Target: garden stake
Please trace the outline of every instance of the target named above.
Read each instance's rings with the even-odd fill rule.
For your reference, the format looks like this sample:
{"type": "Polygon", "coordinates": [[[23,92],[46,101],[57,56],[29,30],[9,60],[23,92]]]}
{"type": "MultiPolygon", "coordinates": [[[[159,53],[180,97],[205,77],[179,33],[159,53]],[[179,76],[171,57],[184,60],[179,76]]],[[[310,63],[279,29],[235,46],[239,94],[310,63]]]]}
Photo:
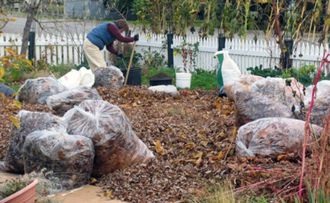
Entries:
{"type": "Polygon", "coordinates": [[[129,74],[131,67],[134,54],[135,50],[136,42],[135,43],[134,41],[133,46],[129,62],[127,69],[125,80],[124,86],[125,85],[127,84],[127,79],[128,81],[129,74]]]}

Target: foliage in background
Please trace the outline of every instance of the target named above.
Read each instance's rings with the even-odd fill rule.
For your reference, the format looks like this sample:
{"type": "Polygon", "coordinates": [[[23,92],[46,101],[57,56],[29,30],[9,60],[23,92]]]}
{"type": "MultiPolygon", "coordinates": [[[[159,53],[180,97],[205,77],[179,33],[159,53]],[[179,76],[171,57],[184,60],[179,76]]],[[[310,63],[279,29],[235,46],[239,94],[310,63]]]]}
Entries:
{"type": "Polygon", "coordinates": [[[188,27],[193,27],[196,20],[200,5],[200,1],[192,0],[143,0],[135,0],[133,5],[133,9],[142,25],[143,30],[150,30],[155,33],[164,33],[168,32],[173,33],[179,35],[185,35],[188,27]]]}
{"type": "MultiPolygon", "coordinates": [[[[293,68],[285,70],[280,69],[276,68],[275,69],[269,68],[264,69],[261,66],[257,67],[251,67],[247,69],[251,74],[260,76],[265,77],[275,77],[288,78],[292,77],[296,79],[301,83],[306,86],[313,84],[313,81],[317,71],[316,67],[313,65],[306,65],[299,68],[293,68]]],[[[322,74],[322,79],[329,79],[327,75],[326,77],[325,74],[322,74]]]]}
{"type": "Polygon", "coordinates": [[[74,64],[59,64],[57,65],[49,65],[48,68],[49,72],[55,76],[57,78],[59,78],[67,73],[73,69],[77,69],[74,64]]]}
{"type": "Polygon", "coordinates": [[[250,74],[251,72],[251,74],[260,76],[265,77],[280,77],[282,73],[282,70],[277,68],[264,68],[261,66],[257,66],[255,67],[251,67],[247,68],[247,72],[248,70],[250,74]]]}
{"type": "Polygon", "coordinates": [[[211,72],[202,70],[196,70],[192,75],[191,89],[198,89],[213,90],[217,88],[217,84],[216,75],[215,71],[211,72]]]}
{"type": "Polygon", "coordinates": [[[0,57],[0,78],[1,78],[6,82],[11,82],[20,81],[25,73],[32,72],[33,68],[31,61],[27,60],[25,55],[19,54],[18,54],[16,50],[10,48],[6,48],[5,50],[6,54],[5,56],[0,57]]]}
{"type": "Polygon", "coordinates": [[[188,72],[186,73],[192,72],[196,69],[196,65],[197,53],[199,49],[199,42],[193,43],[188,43],[185,38],[184,38],[183,42],[177,47],[174,50],[175,52],[180,54],[182,57],[183,67],[183,72],[188,72]]]}
{"type": "Polygon", "coordinates": [[[155,51],[151,51],[151,49],[149,46],[148,50],[144,50],[142,54],[143,66],[143,68],[153,68],[162,67],[166,64],[165,60],[165,56],[163,55],[159,52],[154,50],[155,51]]]}
{"type": "Polygon", "coordinates": [[[216,29],[221,33],[227,37],[233,37],[234,34],[238,34],[240,36],[245,36],[248,29],[252,29],[256,28],[255,24],[258,14],[254,12],[250,12],[252,4],[251,0],[228,1],[210,0],[202,2],[205,18],[199,33],[201,37],[205,37],[208,35],[213,35],[216,29]]]}
{"type": "Polygon", "coordinates": [[[142,84],[145,85],[149,85],[149,81],[151,77],[160,73],[163,73],[167,75],[173,79],[175,78],[175,70],[171,68],[162,67],[158,67],[156,68],[149,68],[143,69],[142,80],[142,84]]]}
{"type": "Polygon", "coordinates": [[[118,15],[125,19],[129,19],[130,18],[132,14],[133,0],[103,0],[104,5],[111,11],[113,11],[118,15]]]}
{"type": "MultiPolygon", "coordinates": [[[[114,67],[115,66],[122,70],[124,70],[128,67],[132,51],[133,47],[132,46],[134,45],[123,43],[116,43],[115,46],[116,50],[123,54],[123,58],[117,57],[114,55],[111,56],[114,67]]],[[[136,67],[140,67],[140,63],[142,58],[142,55],[139,53],[135,52],[133,56],[133,58],[131,68],[136,67]]]]}

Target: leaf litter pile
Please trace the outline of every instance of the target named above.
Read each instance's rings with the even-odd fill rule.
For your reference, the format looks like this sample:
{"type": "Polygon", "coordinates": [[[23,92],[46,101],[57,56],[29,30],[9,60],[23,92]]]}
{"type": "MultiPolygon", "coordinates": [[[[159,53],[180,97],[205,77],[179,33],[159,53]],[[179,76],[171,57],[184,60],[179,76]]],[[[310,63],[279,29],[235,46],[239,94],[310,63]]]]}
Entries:
{"type": "MultiPolygon", "coordinates": [[[[120,107],[128,116],[137,135],[154,153],[156,158],[148,163],[133,166],[99,178],[96,183],[103,188],[104,194],[109,197],[132,202],[182,202],[207,195],[208,190],[225,181],[230,181],[235,193],[251,191],[255,194],[270,194],[269,197],[285,196],[297,190],[300,163],[297,157],[290,155],[284,155],[274,158],[244,158],[235,156],[235,141],[237,132],[234,103],[225,98],[219,98],[216,91],[192,90],[181,90],[179,96],[172,96],[160,93],[152,93],[143,87],[125,87],[119,90],[111,90],[103,88],[97,88],[103,99],[120,107]]],[[[11,123],[16,119],[7,119],[19,111],[20,105],[9,99],[1,98],[0,111],[1,115],[0,130],[0,157],[3,158],[10,138],[11,123]]],[[[51,111],[44,105],[33,105],[23,104],[21,108],[32,111],[51,111]]]]}
{"type": "Polygon", "coordinates": [[[156,159],[148,163],[133,166],[126,169],[117,171],[101,178],[99,185],[103,187],[104,193],[119,199],[131,202],[183,202],[193,197],[204,196],[209,188],[228,180],[232,183],[237,192],[255,189],[260,193],[269,193],[273,195],[284,195],[295,189],[298,181],[299,165],[297,157],[290,155],[280,156],[274,159],[268,158],[240,158],[235,156],[235,141],[237,132],[234,103],[225,98],[219,98],[216,91],[194,91],[180,90],[180,96],[175,97],[159,93],[151,93],[145,89],[129,87],[118,91],[112,91],[102,88],[97,89],[104,99],[121,107],[129,118],[138,137],[143,140],[156,155],[156,159]]]}

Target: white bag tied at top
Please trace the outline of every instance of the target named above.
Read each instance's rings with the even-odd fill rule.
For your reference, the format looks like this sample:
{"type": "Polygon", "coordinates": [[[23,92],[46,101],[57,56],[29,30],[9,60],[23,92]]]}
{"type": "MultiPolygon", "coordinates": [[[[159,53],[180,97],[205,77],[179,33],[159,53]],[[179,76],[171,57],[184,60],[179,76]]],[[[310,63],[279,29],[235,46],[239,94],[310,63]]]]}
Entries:
{"type": "Polygon", "coordinates": [[[95,77],[92,71],[88,69],[88,70],[84,67],[83,67],[78,70],[73,69],[57,80],[62,84],[62,85],[69,89],[71,89],[79,87],[91,87],[93,86],[95,81],[95,77]]]}
{"type": "Polygon", "coordinates": [[[127,117],[119,107],[102,100],[85,100],[79,105],[68,111],[63,117],[68,126],[67,127],[68,134],[76,134],[85,136],[92,139],[93,143],[94,143],[95,155],[93,174],[97,176],[110,173],[118,169],[121,169],[136,163],[142,163],[154,157],[153,153],[146,146],[135,134],[127,117]]]}

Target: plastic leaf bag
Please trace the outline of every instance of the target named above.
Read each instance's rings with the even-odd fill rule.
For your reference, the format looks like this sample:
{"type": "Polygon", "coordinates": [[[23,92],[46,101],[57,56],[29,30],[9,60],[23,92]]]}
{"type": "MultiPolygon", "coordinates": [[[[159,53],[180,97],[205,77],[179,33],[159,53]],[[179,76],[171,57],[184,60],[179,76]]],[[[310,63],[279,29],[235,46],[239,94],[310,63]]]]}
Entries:
{"type": "Polygon", "coordinates": [[[87,100],[70,110],[64,115],[64,119],[67,125],[67,130],[69,134],[77,134],[85,136],[93,140],[95,152],[95,157],[93,174],[97,176],[110,173],[118,169],[121,169],[136,163],[142,163],[154,157],[153,153],[146,146],[135,134],[128,119],[124,113],[120,108],[105,101],[99,100],[87,100]]]}
{"type": "Polygon", "coordinates": [[[11,134],[11,138],[8,150],[5,159],[6,166],[10,171],[19,173],[23,173],[24,169],[23,160],[23,153],[22,148],[25,141],[26,136],[32,132],[38,130],[52,129],[56,131],[65,130],[65,125],[60,118],[49,113],[39,112],[31,112],[23,110],[18,113],[20,121],[20,128],[16,128],[14,125],[11,134]]]}
{"type": "Polygon", "coordinates": [[[52,176],[58,179],[64,188],[69,189],[86,184],[90,177],[93,168],[94,150],[92,141],[88,138],[78,135],[68,135],[66,132],[41,130],[43,131],[35,131],[27,136],[23,147],[24,163],[24,169],[25,173],[30,173],[33,171],[40,172],[44,169],[47,171],[52,173],[52,176]]]}
{"type": "Polygon", "coordinates": [[[88,99],[93,99],[97,100],[102,98],[98,93],[96,89],[87,87],[79,87],[77,88],[65,91],[61,93],[54,95],[51,96],[47,98],[47,106],[51,109],[55,111],[56,111],[57,115],[63,115],[70,109],[75,105],[77,105],[81,102],[88,99]]]}
{"type": "Polygon", "coordinates": [[[287,83],[286,79],[278,78],[264,78],[255,81],[254,83],[250,84],[250,87],[246,86],[242,89],[236,89],[234,94],[234,98],[235,104],[237,111],[237,123],[240,127],[242,125],[260,118],[275,117],[296,118],[296,114],[300,113],[301,108],[300,104],[303,99],[302,91],[303,86],[298,83],[295,79],[291,79],[290,86],[287,83]]]}
{"type": "Polygon", "coordinates": [[[114,88],[118,89],[123,86],[124,82],[124,78],[123,74],[120,69],[114,66],[108,66],[110,67],[103,68],[99,68],[95,70],[95,82],[94,86],[97,87],[101,86],[104,87],[110,88],[114,88]]]}
{"type": "Polygon", "coordinates": [[[177,89],[174,85],[155,85],[157,86],[152,86],[148,88],[150,90],[154,92],[162,92],[170,94],[173,96],[175,96],[179,94],[178,90],[177,89]]]}
{"type": "MultiPolygon", "coordinates": [[[[239,128],[237,137],[236,142],[236,151],[238,155],[243,156],[253,156],[257,155],[270,156],[274,156],[285,153],[295,152],[299,152],[301,149],[304,137],[304,128],[305,122],[300,120],[293,119],[287,118],[263,118],[252,122],[248,123],[243,126],[239,128]]],[[[318,126],[314,125],[312,127],[313,135],[319,136],[323,128],[318,126]]]]}
{"type": "Polygon", "coordinates": [[[91,70],[88,70],[84,67],[83,67],[78,70],[73,69],[57,80],[62,84],[62,85],[69,89],[80,87],[92,87],[95,81],[95,77],[91,70]]]}
{"type": "Polygon", "coordinates": [[[18,100],[22,102],[32,103],[36,103],[45,104],[48,97],[52,95],[57,94],[66,90],[68,90],[54,78],[50,77],[41,77],[39,78],[26,80],[25,82],[20,88],[18,92],[17,99],[18,100]]]}
{"type": "MultiPolygon", "coordinates": [[[[315,102],[312,111],[311,118],[311,122],[318,125],[323,126],[324,117],[325,118],[329,111],[330,103],[330,81],[328,80],[323,80],[317,83],[317,88],[315,102]]],[[[310,102],[312,97],[312,92],[314,85],[311,85],[306,88],[306,94],[304,103],[306,109],[310,106],[310,102]]]]}

